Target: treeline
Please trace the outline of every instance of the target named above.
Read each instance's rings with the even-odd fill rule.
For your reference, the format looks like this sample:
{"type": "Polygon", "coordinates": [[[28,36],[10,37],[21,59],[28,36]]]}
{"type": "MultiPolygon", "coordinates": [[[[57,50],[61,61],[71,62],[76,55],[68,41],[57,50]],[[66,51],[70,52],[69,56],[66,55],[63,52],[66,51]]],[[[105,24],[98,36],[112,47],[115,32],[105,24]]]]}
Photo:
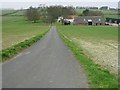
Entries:
{"type": "Polygon", "coordinates": [[[100,7],[82,7],[76,6],[76,9],[89,9],[102,10],[119,10],[116,8],[111,8],[107,6],[103,6],[99,8],[100,7]]]}
{"type": "Polygon", "coordinates": [[[100,11],[104,9],[105,10],[109,9],[108,8],[108,6],[104,6],[100,8],[101,10],[92,10],[90,9],[98,9],[98,8],[99,7],[89,7],[89,9],[86,9],[84,8],[86,7],[78,7],[74,8],[76,7],[70,6],[64,6],[58,5],[56,6],[43,6],[45,7],[41,6],[37,7],[32,7],[32,6],[27,9],[25,15],[25,16],[28,20],[33,22],[35,23],[40,20],[43,20],[41,21],[47,23],[51,23],[51,24],[57,20],[59,18],[57,17],[64,16],[62,17],[69,15],[76,15],[76,8],[82,9],[85,9],[82,13],[81,13],[77,16],[104,16],[103,12],[102,11],[100,11]]]}
{"type": "Polygon", "coordinates": [[[47,7],[49,6],[45,7],[38,7],[36,8],[31,6],[31,7],[26,10],[25,16],[26,16],[28,20],[33,21],[35,23],[39,20],[41,20],[47,23],[51,23],[55,22],[58,17],[68,15],[75,15],[76,13],[75,9],[73,8],[75,7],[69,6],[62,6],[58,5],[60,6],[51,6],[47,7]]]}
{"type": "Polygon", "coordinates": [[[83,11],[81,15],[82,16],[102,16],[105,15],[101,12],[103,11],[96,10],[98,11],[91,11],[88,9],[87,9],[83,11]]]}
{"type": "Polygon", "coordinates": [[[76,6],[76,9],[100,9],[97,7],[82,7],[76,6]]]}

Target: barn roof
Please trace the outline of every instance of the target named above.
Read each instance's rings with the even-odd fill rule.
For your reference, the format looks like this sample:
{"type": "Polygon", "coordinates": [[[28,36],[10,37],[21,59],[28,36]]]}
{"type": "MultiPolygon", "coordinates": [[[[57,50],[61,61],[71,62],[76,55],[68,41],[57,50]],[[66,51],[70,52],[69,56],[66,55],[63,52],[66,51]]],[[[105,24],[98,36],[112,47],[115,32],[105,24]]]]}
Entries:
{"type": "Polygon", "coordinates": [[[80,16],[75,19],[80,18],[104,18],[101,16],[80,16]]]}
{"type": "Polygon", "coordinates": [[[64,16],[64,18],[69,19],[73,19],[79,17],[76,15],[66,15],[68,16],[64,16]]]}

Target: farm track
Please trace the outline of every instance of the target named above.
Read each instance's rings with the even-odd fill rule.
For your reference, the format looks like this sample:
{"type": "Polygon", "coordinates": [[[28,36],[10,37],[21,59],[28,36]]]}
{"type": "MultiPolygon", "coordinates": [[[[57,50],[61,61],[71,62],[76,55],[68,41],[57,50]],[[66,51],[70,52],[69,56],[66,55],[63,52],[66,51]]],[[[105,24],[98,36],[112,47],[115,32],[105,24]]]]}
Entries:
{"type": "Polygon", "coordinates": [[[4,63],[2,66],[2,76],[3,76],[2,80],[3,84],[2,83],[3,88],[87,88],[88,86],[88,82],[83,70],[81,66],[77,60],[75,58],[73,54],[64,44],[58,35],[56,31],[56,27],[52,25],[51,29],[40,41],[29,48],[25,50],[8,62],[4,63]]]}

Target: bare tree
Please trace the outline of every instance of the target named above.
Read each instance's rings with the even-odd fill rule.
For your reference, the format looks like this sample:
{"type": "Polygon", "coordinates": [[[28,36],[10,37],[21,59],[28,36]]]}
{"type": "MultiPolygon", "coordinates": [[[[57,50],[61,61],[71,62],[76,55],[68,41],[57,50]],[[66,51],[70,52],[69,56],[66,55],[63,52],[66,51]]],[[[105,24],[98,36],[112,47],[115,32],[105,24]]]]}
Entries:
{"type": "Polygon", "coordinates": [[[27,10],[25,16],[26,16],[28,20],[33,21],[34,23],[38,22],[36,21],[40,19],[39,11],[38,13],[38,8],[33,8],[32,6],[28,9],[27,10]]]}
{"type": "Polygon", "coordinates": [[[85,10],[84,10],[82,14],[85,16],[103,16],[103,13],[102,12],[97,10],[98,11],[91,11],[87,9],[85,10]]]}
{"type": "Polygon", "coordinates": [[[60,16],[72,15],[76,14],[76,13],[73,7],[72,6],[68,6],[66,7],[62,6],[58,5],[60,6],[51,6],[47,8],[47,15],[51,23],[53,22],[60,16]]]}

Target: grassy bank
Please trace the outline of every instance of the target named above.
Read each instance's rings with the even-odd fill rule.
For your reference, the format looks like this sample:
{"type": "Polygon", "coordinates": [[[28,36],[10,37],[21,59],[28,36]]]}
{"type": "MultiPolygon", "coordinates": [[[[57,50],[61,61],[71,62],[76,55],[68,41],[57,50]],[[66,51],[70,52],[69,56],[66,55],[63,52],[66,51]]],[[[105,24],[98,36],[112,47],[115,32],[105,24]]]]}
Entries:
{"type": "Polygon", "coordinates": [[[66,44],[73,52],[76,57],[80,62],[84,68],[90,84],[91,88],[117,88],[118,86],[118,82],[117,75],[111,74],[108,70],[103,67],[101,67],[101,65],[95,63],[92,59],[88,54],[89,53],[86,53],[84,48],[82,46],[82,49],[76,41],[75,42],[73,38],[75,38],[75,37],[80,40],[83,39],[87,39],[94,41],[95,44],[97,41],[104,40],[104,39],[108,40],[112,38],[114,40],[116,40],[116,36],[113,36],[118,32],[111,30],[113,31],[105,31],[107,30],[103,31],[103,29],[103,28],[107,28],[108,27],[94,27],[90,28],[86,27],[67,26],[60,27],[59,25],[58,30],[58,31],[63,40],[66,44]],[[111,32],[111,35],[107,33],[111,32]],[[98,30],[97,32],[95,29],[98,28],[97,30],[98,30]],[[89,31],[89,30],[93,30],[94,31],[89,31]],[[77,29],[81,29],[81,31],[79,30],[77,29]],[[98,31],[100,30],[102,30],[102,31],[98,31]],[[98,36],[97,34],[98,32],[98,36]]]}
{"type": "Polygon", "coordinates": [[[27,21],[25,17],[21,16],[3,16],[2,19],[2,31],[0,33],[2,33],[2,42],[1,41],[0,43],[2,43],[2,50],[0,53],[2,57],[2,62],[4,62],[13,57],[24,49],[30,46],[42,38],[48,31],[50,27],[50,26],[46,24],[41,21],[37,21],[40,23],[33,23],[29,21],[27,21]]]}

